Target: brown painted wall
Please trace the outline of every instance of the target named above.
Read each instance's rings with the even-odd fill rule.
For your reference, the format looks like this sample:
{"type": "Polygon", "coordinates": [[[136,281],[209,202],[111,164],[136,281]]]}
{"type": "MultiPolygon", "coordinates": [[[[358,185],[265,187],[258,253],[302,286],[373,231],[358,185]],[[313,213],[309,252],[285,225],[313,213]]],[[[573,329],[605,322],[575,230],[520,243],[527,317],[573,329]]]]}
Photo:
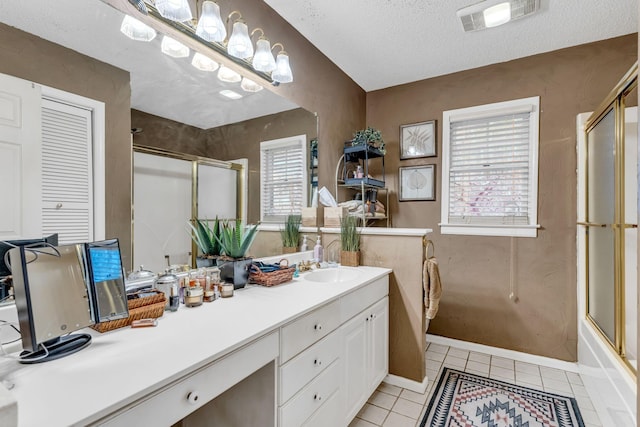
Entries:
{"type": "Polygon", "coordinates": [[[106,131],[106,236],[120,238],[124,266],[131,266],[131,227],[130,223],[131,177],[130,128],[130,84],[129,73],[11,27],[0,23],[0,39],[2,46],[0,50],[0,72],[103,102],[105,103],[106,131]]]}
{"type": "Polygon", "coordinates": [[[263,141],[304,134],[308,135],[307,140],[317,137],[317,122],[315,114],[300,108],[280,113],[210,129],[204,130],[136,110],[131,110],[131,119],[132,127],[142,128],[144,132],[134,135],[135,144],[142,145],[222,160],[232,160],[246,157],[249,163],[248,202],[248,222],[254,223],[260,220],[260,153],[259,142],[263,141]]]}
{"type": "Polygon", "coordinates": [[[428,227],[434,229],[432,237],[440,263],[444,292],[438,316],[431,323],[429,332],[448,337],[573,361],[577,359],[575,222],[576,214],[576,114],[594,110],[637,58],[637,34],[539,55],[368,93],[367,98],[367,124],[382,130],[389,151],[386,157],[387,182],[395,193],[390,206],[395,227],[428,227]],[[397,166],[435,163],[437,175],[441,170],[442,111],[539,95],[541,99],[538,221],[542,227],[537,238],[513,238],[440,235],[438,224],[440,217],[440,175],[436,181],[438,199],[434,202],[397,202],[397,166]],[[399,162],[398,134],[400,124],[438,119],[438,157],[399,162]],[[513,272],[517,302],[510,300],[510,276],[513,272]]]}

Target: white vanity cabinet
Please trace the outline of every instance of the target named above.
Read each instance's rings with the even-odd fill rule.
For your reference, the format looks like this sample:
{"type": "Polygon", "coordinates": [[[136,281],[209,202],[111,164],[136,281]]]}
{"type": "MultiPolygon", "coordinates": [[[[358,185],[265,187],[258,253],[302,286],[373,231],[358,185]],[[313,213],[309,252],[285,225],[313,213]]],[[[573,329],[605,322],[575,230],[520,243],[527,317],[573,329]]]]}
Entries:
{"type": "Polygon", "coordinates": [[[388,372],[388,276],[384,276],[319,308],[281,328],[281,352],[279,373],[279,427],[322,426],[347,426],[388,372]]]}
{"type": "Polygon", "coordinates": [[[341,328],[343,356],[342,392],[345,405],[345,416],[344,421],[346,426],[354,418],[372,393],[384,379],[388,372],[388,321],[389,317],[388,304],[388,296],[358,314],[341,328]]]}
{"type": "Polygon", "coordinates": [[[15,385],[10,393],[18,404],[18,427],[86,425],[130,426],[139,425],[194,427],[213,424],[217,427],[302,427],[346,427],[388,372],[388,313],[389,269],[362,266],[358,268],[358,278],[342,282],[318,282],[301,277],[291,283],[269,288],[252,285],[228,298],[201,307],[164,314],[157,328],[127,328],[103,334],[92,333],[94,343],[82,351],[53,362],[36,366],[27,365],[3,377],[15,385]],[[62,386],[65,393],[50,393],[62,386]]]}

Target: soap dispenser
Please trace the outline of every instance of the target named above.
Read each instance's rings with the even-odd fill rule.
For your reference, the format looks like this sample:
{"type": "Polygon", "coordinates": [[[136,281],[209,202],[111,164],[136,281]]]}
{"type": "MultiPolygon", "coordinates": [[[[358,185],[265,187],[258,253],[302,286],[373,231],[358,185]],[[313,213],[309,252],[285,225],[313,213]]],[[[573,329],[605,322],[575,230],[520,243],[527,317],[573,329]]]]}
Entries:
{"type": "Polygon", "coordinates": [[[321,236],[318,235],[316,244],[314,248],[314,260],[319,263],[323,261],[323,248],[321,242],[321,236]]]}
{"type": "Polygon", "coordinates": [[[300,251],[303,252],[308,250],[308,245],[307,236],[305,235],[303,235],[303,241],[301,246],[300,251]]]}

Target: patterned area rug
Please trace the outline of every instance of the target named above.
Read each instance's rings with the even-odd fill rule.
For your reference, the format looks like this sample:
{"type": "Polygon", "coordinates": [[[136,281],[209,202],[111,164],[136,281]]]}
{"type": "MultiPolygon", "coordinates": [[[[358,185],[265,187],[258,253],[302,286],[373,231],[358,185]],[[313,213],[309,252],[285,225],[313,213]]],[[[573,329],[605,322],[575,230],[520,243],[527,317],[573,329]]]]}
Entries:
{"type": "Polygon", "coordinates": [[[435,391],[428,406],[420,427],[585,427],[576,401],[576,399],[549,393],[447,368],[444,368],[435,391]]]}

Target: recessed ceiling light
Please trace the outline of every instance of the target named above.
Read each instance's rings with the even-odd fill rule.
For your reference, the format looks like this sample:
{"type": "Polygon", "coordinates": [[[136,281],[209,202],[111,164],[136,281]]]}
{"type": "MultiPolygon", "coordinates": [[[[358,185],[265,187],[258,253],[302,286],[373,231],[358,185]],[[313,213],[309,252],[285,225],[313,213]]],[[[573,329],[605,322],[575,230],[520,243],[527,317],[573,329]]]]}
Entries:
{"type": "Polygon", "coordinates": [[[540,10],[540,0],[485,0],[458,10],[457,15],[460,19],[465,31],[475,31],[498,26],[533,14],[540,10]]]}
{"type": "Polygon", "coordinates": [[[230,90],[223,90],[219,92],[220,94],[221,95],[233,100],[241,99],[243,96],[240,94],[234,91],[230,90]]]}
{"type": "Polygon", "coordinates": [[[485,23],[485,26],[490,28],[505,24],[511,20],[511,6],[509,2],[505,2],[489,7],[483,11],[483,15],[485,23]]]}

